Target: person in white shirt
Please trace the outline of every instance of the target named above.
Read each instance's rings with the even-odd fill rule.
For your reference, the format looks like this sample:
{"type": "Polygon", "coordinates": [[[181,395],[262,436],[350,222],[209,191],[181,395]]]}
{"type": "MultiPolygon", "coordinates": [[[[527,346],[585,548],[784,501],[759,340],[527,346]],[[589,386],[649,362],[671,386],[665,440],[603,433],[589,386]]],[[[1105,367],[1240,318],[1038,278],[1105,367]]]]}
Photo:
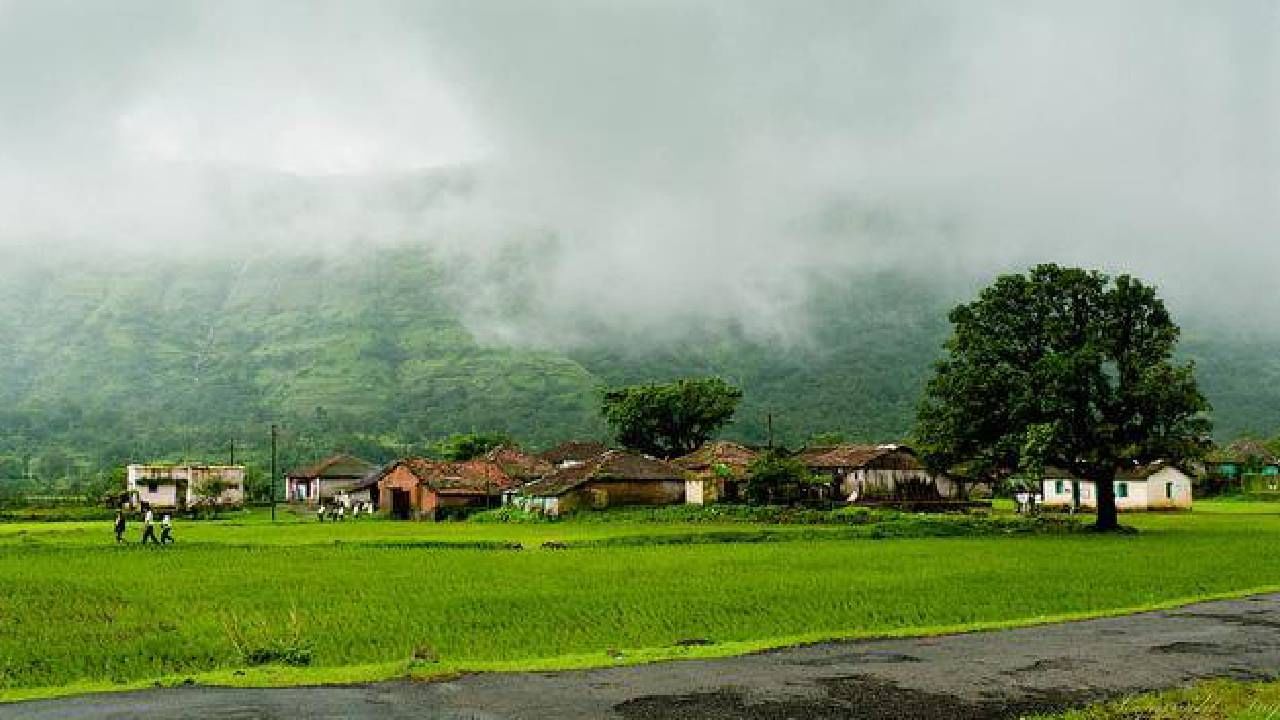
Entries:
{"type": "Polygon", "coordinates": [[[171,544],[175,542],[172,536],[172,525],[171,518],[169,514],[162,515],[161,524],[160,544],[171,544]]]}
{"type": "Polygon", "coordinates": [[[339,504],[337,511],[337,520],[342,521],[345,515],[345,506],[339,504]]]}
{"type": "Polygon", "coordinates": [[[160,544],[155,533],[153,512],[149,506],[145,512],[143,521],[144,529],[141,544],[145,545],[149,540],[155,544],[160,544]]]}

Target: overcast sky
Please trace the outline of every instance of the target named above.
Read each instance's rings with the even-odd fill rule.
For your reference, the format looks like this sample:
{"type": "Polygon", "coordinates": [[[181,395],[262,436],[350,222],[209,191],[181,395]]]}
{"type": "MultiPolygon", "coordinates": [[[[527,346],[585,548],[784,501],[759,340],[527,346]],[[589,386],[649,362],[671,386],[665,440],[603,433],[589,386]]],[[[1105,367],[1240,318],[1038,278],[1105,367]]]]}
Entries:
{"type": "MultiPolygon", "coordinates": [[[[1132,271],[1160,283],[1174,301],[1233,314],[1246,307],[1280,311],[1280,292],[1271,292],[1280,263],[1280,4],[1272,2],[851,2],[453,2],[75,2],[0,0],[0,249],[11,257],[56,242],[84,249],[122,246],[165,254],[189,247],[344,248],[353,243],[427,242],[486,278],[499,258],[521,257],[538,271],[531,302],[547,314],[581,314],[658,323],[680,312],[746,319],[766,331],[784,326],[808,279],[900,266],[942,277],[976,277],[1043,259],[1132,271]],[[415,191],[444,177],[444,191],[415,191]]],[[[499,314],[482,289],[476,292],[476,318],[499,314]]]]}

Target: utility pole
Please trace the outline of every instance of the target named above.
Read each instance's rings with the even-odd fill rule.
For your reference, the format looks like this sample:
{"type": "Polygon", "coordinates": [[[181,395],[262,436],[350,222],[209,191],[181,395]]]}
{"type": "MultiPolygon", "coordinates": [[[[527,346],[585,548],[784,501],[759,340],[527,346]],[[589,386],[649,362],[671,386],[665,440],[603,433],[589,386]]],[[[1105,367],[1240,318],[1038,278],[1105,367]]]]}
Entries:
{"type": "Polygon", "coordinates": [[[768,412],[767,417],[768,448],[771,452],[774,447],[774,438],[772,414],[768,412]]]}
{"type": "Polygon", "coordinates": [[[233,437],[230,441],[230,460],[229,464],[233,466],[235,465],[235,441],[233,437]]]}
{"type": "Polygon", "coordinates": [[[272,522],[276,522],[276,486],[277,464],[277,442],[278,428],[276,424],[272,423],[270,427],[270,479],[269,486],[272,522]]]}

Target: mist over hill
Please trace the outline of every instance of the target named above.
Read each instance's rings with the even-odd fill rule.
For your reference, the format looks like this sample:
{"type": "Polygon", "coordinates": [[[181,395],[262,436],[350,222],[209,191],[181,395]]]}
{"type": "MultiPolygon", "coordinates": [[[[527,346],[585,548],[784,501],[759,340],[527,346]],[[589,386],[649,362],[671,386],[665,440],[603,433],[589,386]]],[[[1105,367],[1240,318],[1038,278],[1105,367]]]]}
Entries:
{"type": "MultiPolygon", "coordinates": [[[[772,413],[777,441],[797,445],[816,432],[836,432],[864,441],[901,440],[911,431],[916,401],[947,331],[946,310],[963,297],[912,276],[888,272],[813,279],[792,311],[800,329],[787,339],[763,337],[735,322],[687,316],[658,332],[639,332],[625,324],[578,324],[576,334],[562,342],[553,325],[521,332],[528,342],[507,342],[465,321],[474,305],[451,276],[468,271],[420,245],[332,254],[267,254],[242,257],[34,259],[5,267],[0,276],[0,475],[56,478],[86,474],[127,461],[225,458],[234,440],[242,458],[264,462],[268,424],[283,426],[281,452],[285,464],[342,448],[379,460],[409,452],[423,452],[452,432],[503,430],[536,448],[570,437],[607,437],[596,406],[600,386],[717,373],[745,388],[744,402],[726,436],[754,442],[766,440],[766,416],[772,413]]],[[[1200,379],[1213,403],[1219,436],[1280,428],[1280,342],[1192,324],[1186,328],[1183,351],[1198,362],[1200,379]]],[[[512,325],[533,321],[514,299],[507,315],[512,325]]]]}

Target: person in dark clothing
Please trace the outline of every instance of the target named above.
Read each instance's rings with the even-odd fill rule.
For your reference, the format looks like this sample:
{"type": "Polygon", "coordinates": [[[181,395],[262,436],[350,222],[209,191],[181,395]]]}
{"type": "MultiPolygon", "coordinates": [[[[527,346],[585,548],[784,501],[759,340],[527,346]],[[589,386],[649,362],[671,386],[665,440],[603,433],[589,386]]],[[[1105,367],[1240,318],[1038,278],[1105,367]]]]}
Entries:
{"type": "Polygon", "coordinates": [[[125,515],[123,510],[119,510],[116,515],[114,523],[114,531],[117,544],[126,542],[124,538],[124,534],[127,526],[125,515]]]}

